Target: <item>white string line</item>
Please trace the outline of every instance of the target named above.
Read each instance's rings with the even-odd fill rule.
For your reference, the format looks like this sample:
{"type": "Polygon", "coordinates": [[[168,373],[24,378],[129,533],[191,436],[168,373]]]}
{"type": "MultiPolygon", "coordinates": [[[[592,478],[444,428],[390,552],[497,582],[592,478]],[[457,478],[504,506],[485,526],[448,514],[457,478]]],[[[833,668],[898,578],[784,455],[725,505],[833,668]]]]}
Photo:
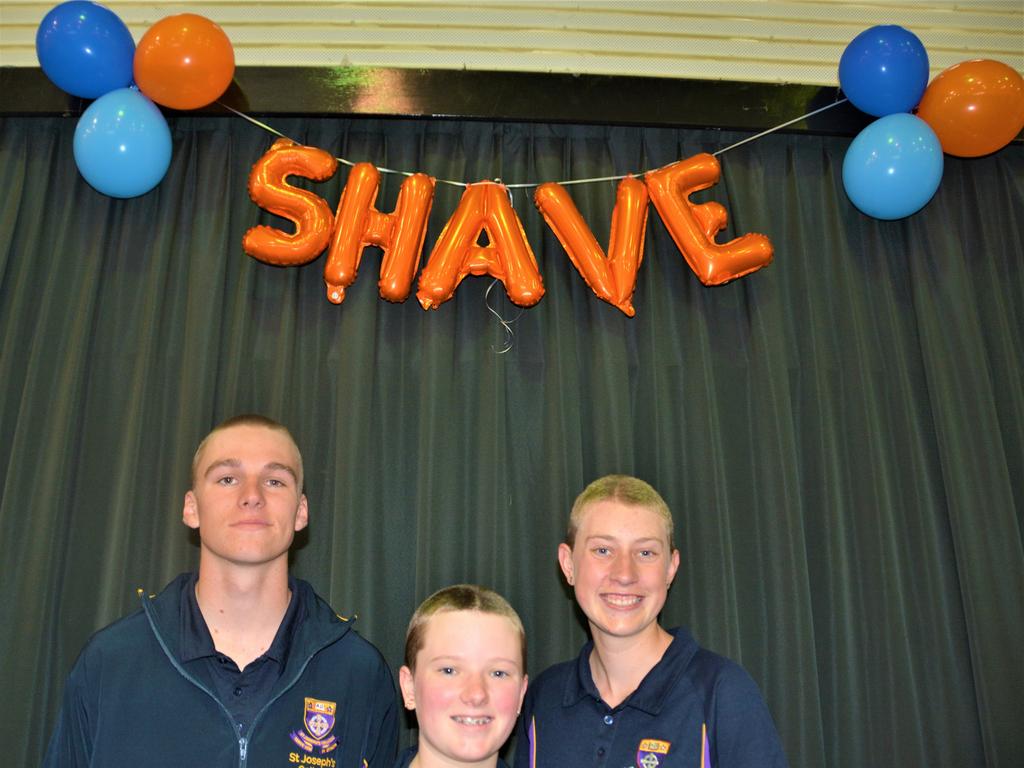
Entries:
{"type": "Polygon", "coordinates": [[[716,156],[747,143],[755,140],[807,118],[818,114],[848,101],[846,97],[799,117],[773,127],[753,136],[749,137],[717,151],[711,154],[716,156]]]}
{"type": "Polygon", "coordinates": [[[513,345],[514,333],[510,325],[517,321],[523,313],[522,308],[513,319],[507,320],[500,315],[491,305],[489,299],[491,291],[499,282],[498,278],[494,278],[486,290],[484,298],[487,310],[497,318],[498,322],[504,330],[506,335],[506,339],[504,347],[500,350],[491,345],[491,350],[497,354],[504,354],[511,350],[513,345]]]}
{"type": "MultiPolygon", "coordinates": [[[[778,125],[711,153],[714,157],[736,148],[847,102],[848,98],[842,98],[823,107],[778,125]]],[[[641,174],[629,174],[579,179],[562,180],[554,183],[564,186],[622,180],[630,176],[645,175],[649,170],[641,174]]],[[[219,101],[219,105],[259,127],[273,134],[299,145],[299,143],[262,122],[219,101]]],[[[510,191],[510,199],[512,189],[524,189],[537,187],[546,182],[524,182],[503,185],[510,191]]],[[[410,177],[418,172],[403,171],[376,166],[376,170],[382,173],[399,175],[410,177]]],[[[444,179],[433,179],[437,183],[466,188],[470,183],[444,179]]],[[[353,168],[357,163],[344,158],[335,157],[338,162],[353,168]]],[[[505,328],[510,334],[512,330],[505,328]]]]}

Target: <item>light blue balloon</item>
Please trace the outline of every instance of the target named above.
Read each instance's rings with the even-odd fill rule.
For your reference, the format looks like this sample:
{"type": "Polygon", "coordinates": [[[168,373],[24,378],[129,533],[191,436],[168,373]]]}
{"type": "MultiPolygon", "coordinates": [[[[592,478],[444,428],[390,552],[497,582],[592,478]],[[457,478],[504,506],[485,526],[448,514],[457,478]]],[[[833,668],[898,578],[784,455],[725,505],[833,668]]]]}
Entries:
{"type": "Polygon", "coordinates": [[[928,124],[913,115],[901,113],[880,118],[862,130],[848,148],[843,165],[843,184],[849,199],[862,212],[877,219],[892,220],[909,216],[925,206],[937,190],[943,174],[943,153],[939,139],[928,124]]]}
{"type": "Polygon", "coordinates": [[[81,175],[99,192],[113,197],[126,198],[142,195],[156,186],[167,172],[171,157],[171,134],[165,119],[157,106],[135,88],[122,88],[103,95],[88,107],[77,124],[74,137],[74,156],[81,175]]]}

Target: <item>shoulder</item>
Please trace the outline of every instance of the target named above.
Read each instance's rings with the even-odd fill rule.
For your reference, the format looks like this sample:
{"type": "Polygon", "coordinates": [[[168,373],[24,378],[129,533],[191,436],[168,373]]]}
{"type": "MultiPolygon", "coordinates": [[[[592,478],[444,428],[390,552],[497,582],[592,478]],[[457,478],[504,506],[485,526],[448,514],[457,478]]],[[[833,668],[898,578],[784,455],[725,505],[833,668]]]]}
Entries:
{"type": "Polygon", "coordinates": [[[141,645],[148,644],[153,638],[151,627],[143,611],[139,609],[132,613],[95,632],[88,640],[83,648],[80,659],[99,661],[109,657],[121,659],[128,653],[137,653],[141,645]]]}
{"type": "Polygon", "coordinates": [[[740,701],[752,697],[760,702],[761,696],[757,684],[746,670],[738,663],[724,656],[702,648],[697,651],[688,667],[686,675],[696,686],[703,689],[721,703],[740,701]]]}
{"type": "Polygon", "coordinates": [[[532,680],[531,687],[535,689],[547,689],[564,687],[567,680],[576,673],[577,659],[572,659],[566,661],[557,663],[549,667],[532,680]]]}
{"type": "Polygon", "coordinates": [[[400,753],[393,767],[394,768],[408,768],[418,751],[416,746],[412,746],[400,753]]]}
{"type": "Polygon", "coordinates": [[[298,589],[302,590],[306,608],[301,621],[303,634],[312,645],[322,647],[321,653],[331,658],[343,658],[345,663],[369,672],[384,673],[390,678],[390,670],[383,656],[377,648],[355,630],[355,619],[345,618],[335,613],[329,604],[317,594],[309,583],[302,580],[295,579],[298,589]]]}
{"type": "Polygon", "coordinates": [[[539,707],[560,705],[564,699],[567,685],[570,680],[576,673],[577,660],[573,659],[552,665],[530,681],[524,704],[524,711],[532,711],[539,707]]]}

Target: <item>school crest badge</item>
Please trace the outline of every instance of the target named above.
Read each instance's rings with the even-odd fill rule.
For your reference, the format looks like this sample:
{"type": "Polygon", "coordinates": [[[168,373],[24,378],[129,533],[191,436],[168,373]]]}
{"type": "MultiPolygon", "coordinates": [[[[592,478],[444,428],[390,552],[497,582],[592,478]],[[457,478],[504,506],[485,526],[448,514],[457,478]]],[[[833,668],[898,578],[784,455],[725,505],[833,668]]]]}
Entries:
{"type": "Polygon", "coordinates": [[[643,739],[638,748],[636,759],[636,768],[658,768],[665,758],[669,751],[671,744],[666,741],[655,739],[643,739]]]}
{"type": "Polygon", "coordinates": [[[296,730],[289,735],[295,744],[308,753],[326,754],[336,749],[338,743],[336,737],[331,734],[335,724],[336,703],[306,697],[303,721],[304,728],[296,730]]]}

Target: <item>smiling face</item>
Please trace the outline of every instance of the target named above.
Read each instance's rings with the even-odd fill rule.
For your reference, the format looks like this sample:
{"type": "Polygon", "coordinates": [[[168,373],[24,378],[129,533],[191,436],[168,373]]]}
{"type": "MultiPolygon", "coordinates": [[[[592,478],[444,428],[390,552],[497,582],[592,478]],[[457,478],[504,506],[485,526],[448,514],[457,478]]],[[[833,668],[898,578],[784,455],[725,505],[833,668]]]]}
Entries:
{"type": "Polygon", "coordinates": [[[416,711],[419,730],[418,760],[422,766],[494,765],[498,751],[511,734],[526,690],[527,680],[521,665],[522,651],[519,630],[506,616],[472,610],[439,611],[427,620],[422,646],[416,655],[415,669],[403,665],[399,677],[405,706],[416,711]]]}
{"type": "Polygon", "coordinates": [[[301,460],[296,446],[286,431],[256,425],[236,425],[217,430],[208,437],[197,457],[193,488],[185,496],[183,520],[186,525],[199,530],[201,543],[201,569],[215,564],[261,565],[281,560],[286,563],[288,549],[296,532],[306,526],[308,519],[307,501],[300,488],[301,460]]]}
{"type": "Polygon", "coordinates": [[[679,551],[671,549],[665,519],[648,507],[626,504],[614,498],[589,503],[583,512],[573,545],[563,544],[559,547],[560,566],[569,584],[574,586],[576,599],[587,618],[596,641],[613,637],[629,638],[659,633],[657,618],[664,604],[679,563],[679,551]]]}

